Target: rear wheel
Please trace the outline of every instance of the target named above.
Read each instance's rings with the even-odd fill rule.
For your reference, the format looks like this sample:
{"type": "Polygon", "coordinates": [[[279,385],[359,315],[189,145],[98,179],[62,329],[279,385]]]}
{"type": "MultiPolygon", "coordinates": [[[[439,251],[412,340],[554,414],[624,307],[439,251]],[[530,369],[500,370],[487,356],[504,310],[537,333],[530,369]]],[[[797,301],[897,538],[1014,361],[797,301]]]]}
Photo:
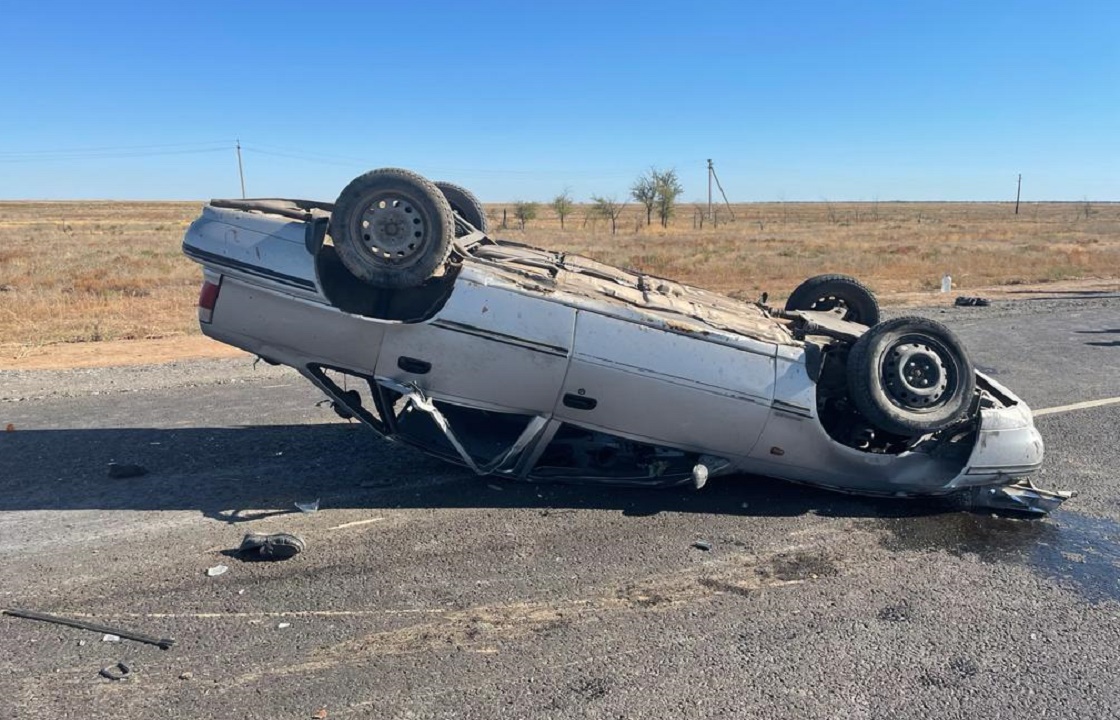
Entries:
{"type": "Polygon", "coordinates": [[[803,310],[834,312],[845,320],[873,327],[880,319],[879,306],[871,290],[853,277],[837,274],[829,274],[812,277],[801,283],[791,294],[785,305],[786,311],[803,310]]]}
{"type": "Polygon", "coordinates": [[[331,234],[340,259],[351,273],[372,286],[384,288],[402,288],[420,285],[432,276],[448,257],[455,228],[451,207],[439,188],[418,174],[395,168],[386,168],[369,172],[353,180],[342,192],[336,202],[331,221],[331,234]]]}
{"type": "Polygon", "coordinates": [[[456,214],[476,229],[484,233],[488,231],[488,224],[484,209],[480,201],[472,192],[465,188],[455,184],[443,181],[437,181],[433,184],[440,190],[456,214]]]}
{"type": "Polygon", "coordinates": [[[904,317],[884,322],[868,330],[851,348],[848,359],[848,386],[851,399],[866,418],[882,430],[899,435],[915,435],[939,431],[954,424],[964,417],[970,406],[975,389],[975,373],[971,362],[958,338],[944,325],[922,317],[904,317]]]}

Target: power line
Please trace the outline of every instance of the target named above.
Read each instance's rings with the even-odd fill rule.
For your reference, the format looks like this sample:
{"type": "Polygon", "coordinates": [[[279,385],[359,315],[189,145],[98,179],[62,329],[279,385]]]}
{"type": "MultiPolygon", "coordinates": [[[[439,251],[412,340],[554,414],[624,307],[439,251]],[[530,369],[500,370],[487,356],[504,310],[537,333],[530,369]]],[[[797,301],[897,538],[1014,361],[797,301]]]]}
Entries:
{"type": "Polygon", "coordinates": [[[0,163],[31,163],[72,162],[86,160],[104,160],[138,158],[175,155],[201,154],[221,152],[227,152],[230,147],[227,143],[224,147],[218,147],[201,149],[150,151],[120,152],[92,154],[66,154],[27,156],[0,156],[0,163]]]}
{"type": "Polygon", "coordinates": [[[77,154],[107,152],[117,152],[147,150],[157,150],[173,148],[181,148],[211,146],[229,146],[228,141],[222,140],[200,141],[169,143],[110,146],[81,147],[27,150],[0,150],[0,156],[48,155],[53,154],[77,154]]]}

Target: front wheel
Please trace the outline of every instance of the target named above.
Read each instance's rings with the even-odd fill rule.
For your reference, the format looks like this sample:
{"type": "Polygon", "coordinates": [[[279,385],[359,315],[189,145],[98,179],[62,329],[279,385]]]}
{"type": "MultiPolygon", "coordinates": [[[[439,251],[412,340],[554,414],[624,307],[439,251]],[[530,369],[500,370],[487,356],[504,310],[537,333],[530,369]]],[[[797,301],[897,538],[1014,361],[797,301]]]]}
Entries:
{"type": "Polygon", "coordinates": [[[401,288],[417,286],[429,279],[448,257],[455,230],[454,216],[446,197],[434,184],[417,174],[402,169],[386,168],[368,172],[349,183],[336,202],[331,220],[331,235],[340,259],[351,273],[371,286],[382,288],[401,288]]]}
{"type": "Polygon", "coordinates": [[[827,274],[809,278],[800,284],[790,295],[785,306],[786,311],[803,310],[834,312],[844,320],[874,327],[879,322],[880,312],[877,301],[871,290],[851,276],[836,274],[827,274]]]}
{"type": "Polygon", "coordinates": [[[922,317],[903,317],[884,322],[870,329],[851,348],[848,359],[848,386],[851,399],[859,410],[870,422],[886,432],[907,436],[936,432],[951,426],[963,418],[970,406],[975,389],[975,373],[971,362],[958,338],[944,325],[922,317]]]}

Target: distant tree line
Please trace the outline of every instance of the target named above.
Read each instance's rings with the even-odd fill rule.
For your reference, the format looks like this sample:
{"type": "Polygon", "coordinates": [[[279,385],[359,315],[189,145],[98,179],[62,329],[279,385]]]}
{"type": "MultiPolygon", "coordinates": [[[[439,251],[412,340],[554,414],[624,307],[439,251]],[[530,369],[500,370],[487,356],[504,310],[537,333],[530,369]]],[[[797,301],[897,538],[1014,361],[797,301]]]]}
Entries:
{"type": "MultiPolygon", "coordinates": [[[[675,169],[662,170],[652,167],[634,181],[630,189],[630,198],[645,208],[647,226],[651,225],[655,213],[662,227],[667,227],[674,215],[678,199],[684,192],[675,169]]],[[[617,222],[628,202],[620,200],[615,196],[591,195],[591,213],[610,221],[612,234],[617,233],[617,222]]],[[[570,188],[566,188],[554,197],[550,205],[560,222],[561,229],[565,229],[565,220],[576,209],[570,188]]],[[[527,222],[537,217],[538,204],[533,202],[517,201],[514,206],[514,216],[523,231],[527,222]]]]}

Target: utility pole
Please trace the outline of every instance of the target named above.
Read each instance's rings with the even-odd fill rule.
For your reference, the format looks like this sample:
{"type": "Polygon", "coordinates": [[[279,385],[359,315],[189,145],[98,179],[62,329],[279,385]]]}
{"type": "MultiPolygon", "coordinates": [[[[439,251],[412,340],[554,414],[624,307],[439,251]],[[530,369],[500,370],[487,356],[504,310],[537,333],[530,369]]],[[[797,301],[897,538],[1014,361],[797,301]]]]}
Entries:
{"type": "Polygon", "coordinates": [[[1021,181],[1022,177],[1021,172],[1018,176],[1018,180],[1016,200],[1015,209],[1015,215],[1019,214],[1020,197],[1021,189],[1021,181]]]}
{"type": "Polygon", "coordinates": [[[712,179],[714,172],[713,162],[710,158],[707,160],[708,174],[708,200],[707,204],[708,218],[711,222],[713,218],[712,199],[712,179]]]}
{"type": "Polygon", "coordinates": [[[727,207],[731,220],[734,220],[734,214],[714,168],[712,160],[708,158],[708,207],[709,219],[714,221],[714,217],[712,207],[712,183],[713,179],[727,207]]]}
{"type": "Polygon", "coordinates": [[[238,163],[241,191],[241,198],[246,199],[245,185],[240,144],[239,137],[236,142],[236,148],[238,163]]]}

